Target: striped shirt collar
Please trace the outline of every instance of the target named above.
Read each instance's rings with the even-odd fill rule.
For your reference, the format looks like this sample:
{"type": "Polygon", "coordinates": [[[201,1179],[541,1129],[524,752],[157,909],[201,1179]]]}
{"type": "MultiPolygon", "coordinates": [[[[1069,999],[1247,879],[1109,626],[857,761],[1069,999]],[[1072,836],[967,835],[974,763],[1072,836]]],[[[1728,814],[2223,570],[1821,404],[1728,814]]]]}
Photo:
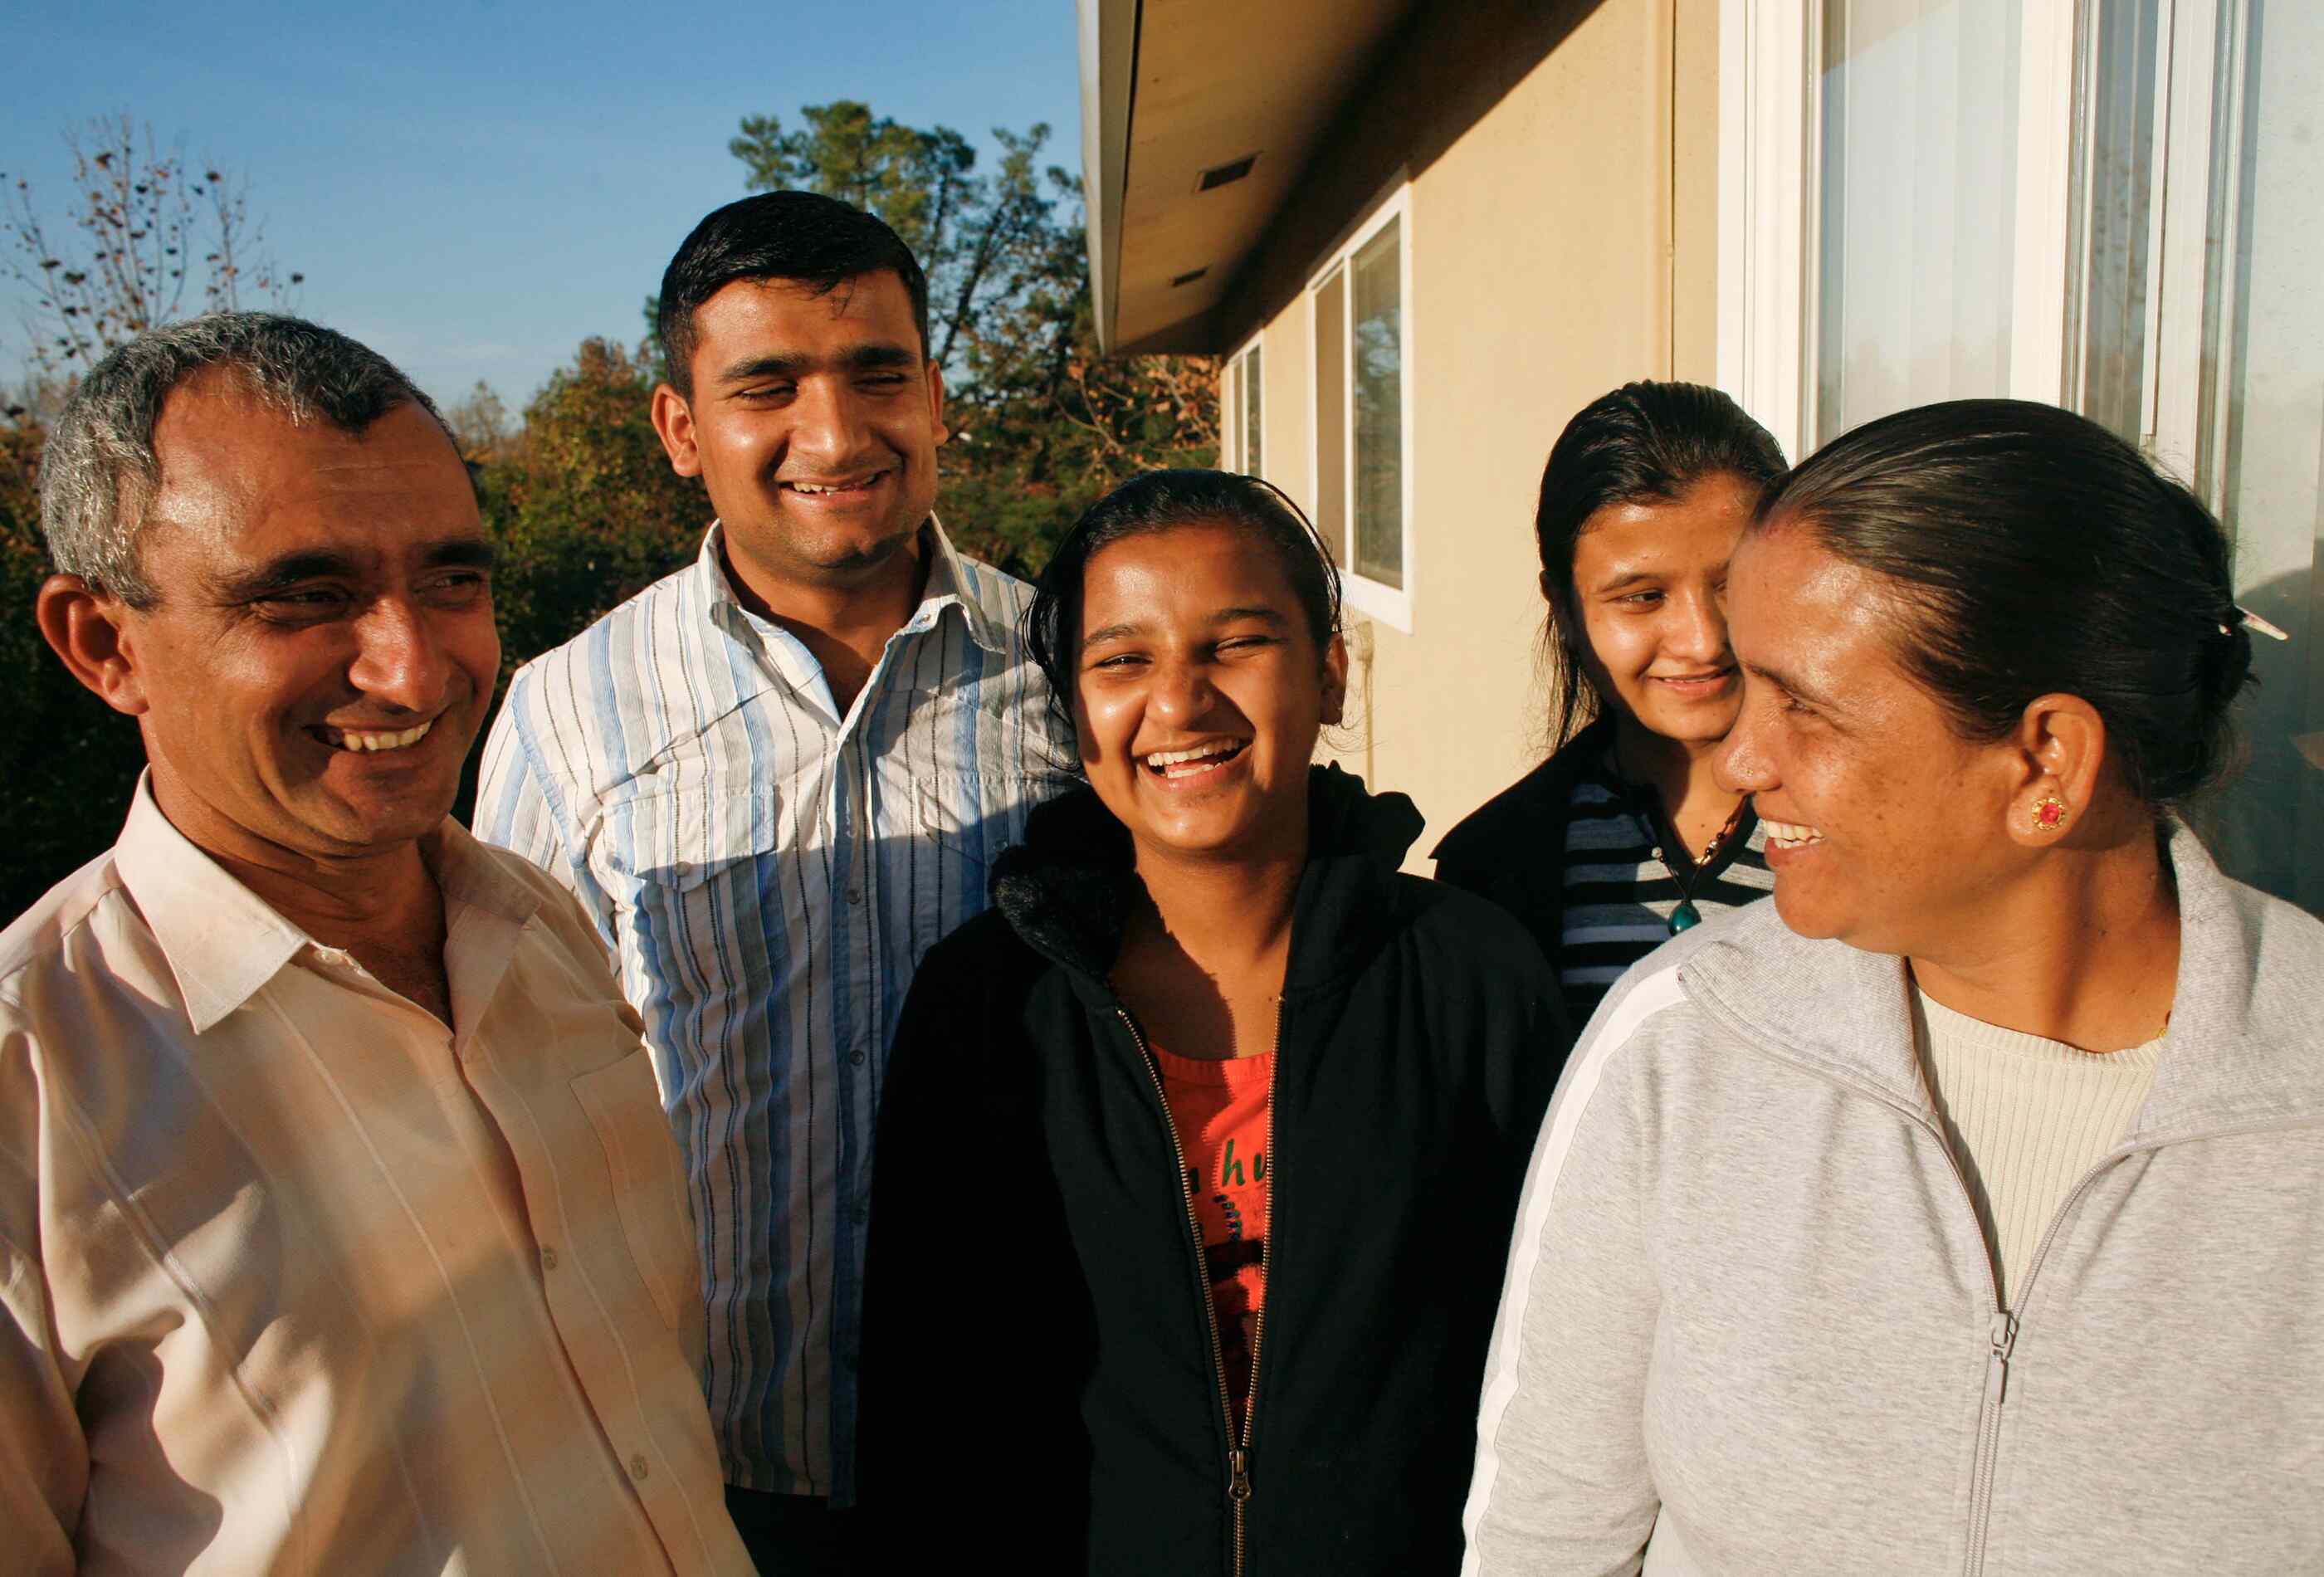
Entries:
{"type": "MultiPolygon", "coordinates": [[[[121,879],[166,959],[183,999],[192,1031],[202,1035],[237,1010],[305,948],[317,945],[311,936],[247,888],[168,820],[152,797],[150,769],[142,773],[114,856],[121,879]]],[[[442,888],[448,935],[456,905],[473,906],[521,927],[540,908],[539,896],[485,856],[471,835],[449,818],[422,840],[422,854],[442,888]]]]}
{"type": "MultiPolygon", "coordinates": [[[[947,606],[959,607],[970,638],[987,653],[1005,659],[1010,654],[1009,635],[973,595],[958,556],[934,512],[921,527],[921,547],[928,557],[928,573],[918,607],[901,630],[916,633],[934,629],[947,606]]],[[[739,619],[743,627],[758,630],[770,627],[746,609],[724,564],[724,521],[713,521],[695,565],[694,588],[713,620],[731,632],[739,619]]],[[[788,641],[774,647],[775,661],[792,687],[810,687],[810,675],[820,672],[811,665],[796,672],[789,660],[788,641]]]]}

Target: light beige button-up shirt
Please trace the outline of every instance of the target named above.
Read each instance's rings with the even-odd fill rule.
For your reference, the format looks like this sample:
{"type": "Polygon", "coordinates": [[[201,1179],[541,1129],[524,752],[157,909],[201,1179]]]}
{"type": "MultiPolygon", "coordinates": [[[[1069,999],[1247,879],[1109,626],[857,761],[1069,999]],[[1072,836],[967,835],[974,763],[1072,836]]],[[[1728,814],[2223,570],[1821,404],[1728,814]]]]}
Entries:
{"type": "Polygon", "coordinates": [[[696,1368],[678,1333],[701,1330],[697,1268],[678,1161],[638,1032],[586,919],[547,877],[448,823],[422,846],[445,895],[454,1028],[380,983],[344,953],[318,946],[177,833],[141,785],[120,842],[0,936],[0,1566],[23,1572],[743,1573],[750,1566],[728,1517],[696,1368]]]}

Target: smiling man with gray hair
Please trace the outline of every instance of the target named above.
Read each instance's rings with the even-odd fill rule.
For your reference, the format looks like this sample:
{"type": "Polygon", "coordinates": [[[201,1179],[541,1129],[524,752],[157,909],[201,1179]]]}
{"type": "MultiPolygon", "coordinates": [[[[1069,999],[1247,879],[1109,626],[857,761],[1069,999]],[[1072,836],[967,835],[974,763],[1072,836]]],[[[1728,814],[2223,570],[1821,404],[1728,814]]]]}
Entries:
{"type": "Polygon", "coordinates": [[[0,934],[0,1514],[14,1572],[743,1572],[687,1334],[700,1330],[691,1220],[649,1060],[586,920],[565,891],[516,858],[472,840],[447,815],[498,671],[488,544],[465,468],[433,407],[392,365],[346,337],[287,317],[210,315],[142,337],[89,371],[55,429],[42,470],[42,520],[59,570],[39,596],[41,631],[78,680],[140,726],[149,761],[118,843],[0,934]]]}

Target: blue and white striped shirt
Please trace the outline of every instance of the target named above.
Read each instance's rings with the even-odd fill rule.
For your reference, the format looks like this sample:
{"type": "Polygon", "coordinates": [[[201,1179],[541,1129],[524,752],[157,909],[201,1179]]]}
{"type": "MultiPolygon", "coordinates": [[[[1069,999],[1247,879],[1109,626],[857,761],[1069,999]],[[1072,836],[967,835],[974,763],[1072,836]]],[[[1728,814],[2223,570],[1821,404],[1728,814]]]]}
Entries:
{"type": "Polygon", "coordinates": [[[743,608],[723,568],[722,529],[714,523],[696,563],[662,580],[516,674],[486,746],[475,831],[538,862],[575,891],[594,917],[628,996],[641,1014],[689,1181],[705,1281],[709,1408],[730,1484],[852,1501],[859,1307],[874,1120],[890,1041],[914,969],[934,942],[985,907],[988,864],[1020,835],[1031,807],[1069,784],[1074,756],[1019,629],[1028,587],[958,556],[931,520],[926,593],[843,717],[816,659],[796,637],[743,608]]]}

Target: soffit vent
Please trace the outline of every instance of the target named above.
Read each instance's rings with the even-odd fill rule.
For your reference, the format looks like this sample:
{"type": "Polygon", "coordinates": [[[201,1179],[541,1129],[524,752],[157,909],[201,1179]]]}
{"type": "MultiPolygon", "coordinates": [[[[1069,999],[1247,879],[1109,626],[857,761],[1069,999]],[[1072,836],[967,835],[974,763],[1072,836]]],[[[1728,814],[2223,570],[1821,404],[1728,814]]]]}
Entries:
{"type": "Polygon", "coordinates": [[[1255,152],[1231,161],[1204,171],[1199,177],[1196,192],[1209,191],[1241,180],[1250,175],[1259,154],[1255,152]]]}
{"type": "Polygon", "coordinates": [[[1205,277],[1209,271],[1206,265],[1176,276],[1170,281],[1170,286],[1175,289],[1198,281],[1205,277]]]}

